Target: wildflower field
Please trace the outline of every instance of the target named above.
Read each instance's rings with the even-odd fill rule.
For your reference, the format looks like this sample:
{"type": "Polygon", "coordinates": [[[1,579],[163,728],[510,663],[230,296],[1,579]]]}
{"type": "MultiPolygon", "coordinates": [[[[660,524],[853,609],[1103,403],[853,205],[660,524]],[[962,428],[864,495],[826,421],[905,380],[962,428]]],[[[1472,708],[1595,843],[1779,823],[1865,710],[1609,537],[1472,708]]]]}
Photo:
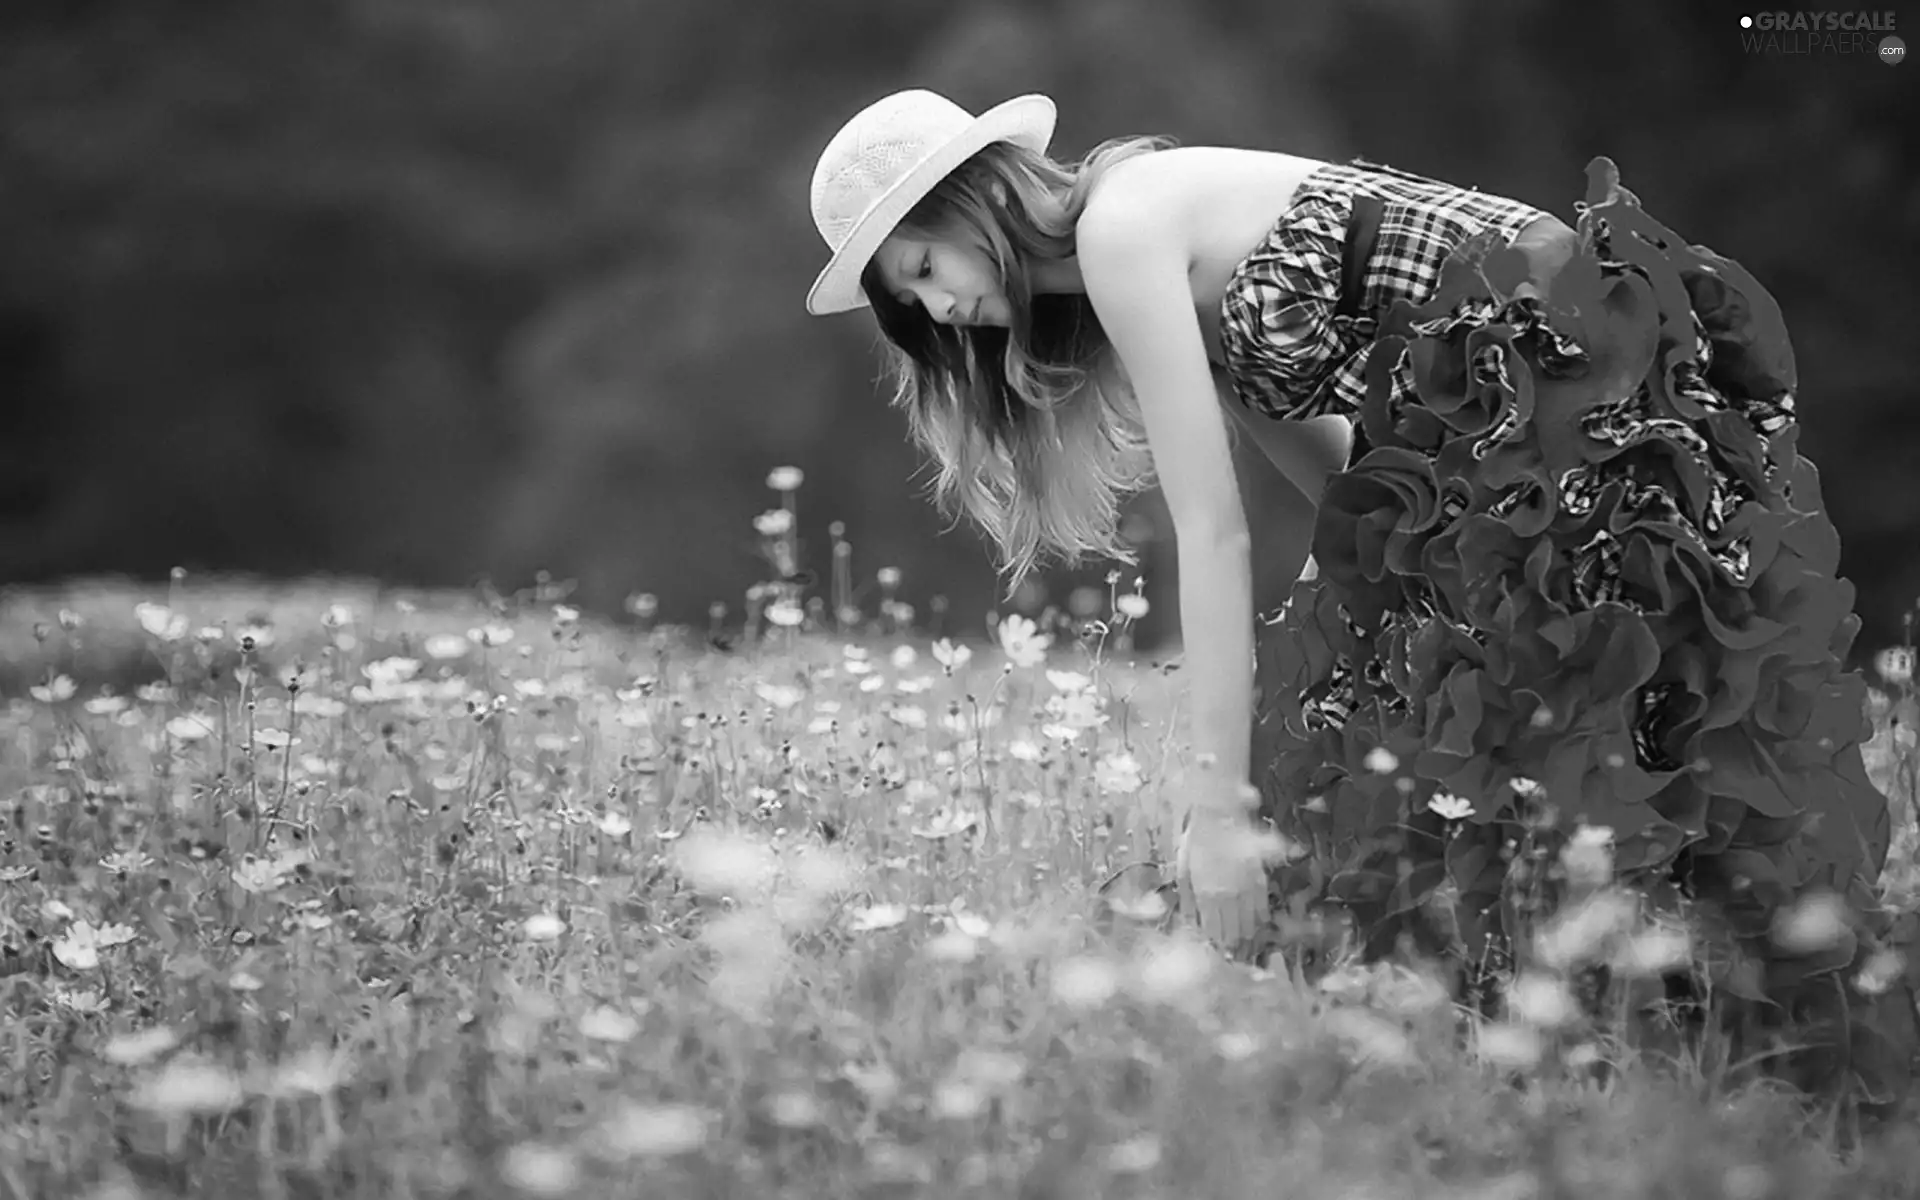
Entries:
{"type": "MultiPolygon", "coordinates": [[[[1553,980],[1523,980],[1497,1025],[1464,1020],[1437,984],[1405,967],[1255,968],[1224,961],[1171,919],[1142,862],[1170,860],[1169,815],[1185,765],[1175,671],[1130,653],[1126,627],[1144,602],[1114,592],[1080,621],[954,621],[934,639],[893,600],[853,622],[854,589],[809,612],[779,595],[707,630],[653,629],[643,603],[617,623],[584,616],[553,586],[513,598],[397,594],[346,582],[275,588],[177,577],[169,588],[86,585],[10,596],[0,610],[0,1010],[0,1197],[903,1197],[1786,1198],[1911,1196],[1920,1138],[1901,1123],[1855,1136],[1839,1115],[1744,1081],[1699,1054],[1664,1063],[1574,1018],[1553,980]]],[[[1912,699],[1902,678],[1876,692],[1872,771],[1900,816],[1889,894],[1911,894],[1912,699]]],[[[1673,947],[1631,929],[1579,951],[1629,962],[1673,947]]]]}

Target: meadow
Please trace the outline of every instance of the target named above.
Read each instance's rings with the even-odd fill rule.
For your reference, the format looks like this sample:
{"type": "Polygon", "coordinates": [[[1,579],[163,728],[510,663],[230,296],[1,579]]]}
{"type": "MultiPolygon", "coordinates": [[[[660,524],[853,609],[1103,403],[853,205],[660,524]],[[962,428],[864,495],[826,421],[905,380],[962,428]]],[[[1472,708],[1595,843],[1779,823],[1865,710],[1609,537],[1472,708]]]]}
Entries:
{"type": "MultiPolygon", "coordinates": [[[[1078,622],[956,622],[937,639],[884,592],[853,628],[772,595],[704,630],[653,628],[643,599],[619,622],[582,615],[553,584],[515,597],[400,593],[346,580],[277,587],[176,575],[171,587],[94,582],[9,595],[0,611],[0,973],[0,1195],[11,1197],[907,1197],[1709,1198],[1911,1196],[1920,1136],[1900,1123],[1855,1137],[1841,1115],[1743,1078],[1703,1055],[1662,1062],[1571,1018],[1551,986],[1466,1036],[1445,991],[1406,966],[1256,969],[1220,958],[1170,915],[1141,863],[1170,858],[1166,828],[1183,767],[1177,672],[1130,651],[1126,627],[1143,603],[1118,585],[1078,622]]],[[[1898,677],[1876,691],[1871,770],[1901,817],[1890,893],[1912,894],[1913,697],[1898,677]]],[[[1590,953],[1645,957],[1651,933],[1590,953]]]]}

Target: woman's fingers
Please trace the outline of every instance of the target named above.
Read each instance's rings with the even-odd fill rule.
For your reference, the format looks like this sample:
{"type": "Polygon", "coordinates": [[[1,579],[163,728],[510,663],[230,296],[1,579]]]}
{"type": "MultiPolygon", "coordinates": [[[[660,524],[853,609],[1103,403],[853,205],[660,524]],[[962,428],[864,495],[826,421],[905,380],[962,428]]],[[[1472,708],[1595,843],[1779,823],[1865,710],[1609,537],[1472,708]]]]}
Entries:
{"type": "Polygon", "coordinates": [[[1203,929],[1209,939],[1224,951],[1231,952],[1241,936],[1241,922],[1236,898],[1226,895],[1215,895],[1207,906],[1211,929],[1203,929]]]}
{"type": "Polygon", "coordinates": [[[1235,957],[1242,957],[1250,949],[1264,918],[1259,900],[1251,893],[1243,893],[1240,898],[1238,910],[1238,934],[1235,944],[1235,957]]]}
{"type": "Polygon", "coordinates": [[[1238,957],[1246,950],[1267,916],[1262,910],[1261,898],[1247,894],[1204,896],[1196,906],[1203,935],[1230,956],[1238,957]]]}
{"type": "Polygon", "coordinates": [[[1200,925],[1202,934],[1205,939],[1218,944],[1221,936],[1221,921],[1217,907],[1207,902],[1202,902],[1200,917],[1200,925]]]}

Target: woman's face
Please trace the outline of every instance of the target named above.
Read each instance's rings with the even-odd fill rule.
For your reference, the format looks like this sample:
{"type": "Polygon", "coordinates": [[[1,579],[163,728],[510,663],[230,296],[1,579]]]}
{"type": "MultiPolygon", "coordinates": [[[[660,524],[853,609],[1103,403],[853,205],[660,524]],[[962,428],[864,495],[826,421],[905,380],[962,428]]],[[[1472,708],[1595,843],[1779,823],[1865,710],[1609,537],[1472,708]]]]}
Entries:
{"type": "Polygon", "coordinates": [[[959,326],[976,325],[1007,326],[1012,315],[994,263],[984,251],[972,243],[947,240],[925,240],[896,231],[881,246],[873,258],[885,286],[902,303],[910,307],[918,302],[937,323],[959,326]]]}

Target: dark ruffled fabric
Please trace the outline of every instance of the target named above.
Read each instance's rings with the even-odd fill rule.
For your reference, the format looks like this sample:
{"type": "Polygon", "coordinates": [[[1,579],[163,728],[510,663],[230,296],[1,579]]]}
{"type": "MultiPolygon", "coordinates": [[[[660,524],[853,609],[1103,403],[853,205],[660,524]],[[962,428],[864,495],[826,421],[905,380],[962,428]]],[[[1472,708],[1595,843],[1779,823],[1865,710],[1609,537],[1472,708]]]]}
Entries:
{"type": "Polygon", "coordinates": [[[1315,845],[1333,870],[1324,887],[1362,918],[1375,947],[1451,880],[1467,940],[1498,935],[1511,844],[1542,796],[1565,828],[1581,822],[1614,830],[1617,868],[1688,901],[1732,946],[1715,984],[1796,1028],[1831,1028],[1858,1083],[1875,1096],[1904,1089],[1904,1073],[1867,1080],[1862,1057],[1905,1062],[1845,983],[1880,935],[1871,890],[1889,850],[1889,807],[1863,769],[1865,683],[1841,665],[1859,626],[1815,466],[1797,453],[1794,356],[1774,299],[1736,263],[1685,241],[1646,215],[1606,160],[1596,160],[1579,220],[1580,252],[1553,282],[1550,300],[1498,301],[1488,279],[1515,278],[1517,252],[1471,243],[1453,257],[1432,300],[1388,312],[1372,351],[1362,422],[1370,451],[1329,483],[1313,542],[1319,578],[1299,584],[1262,639],[1259,769],[1278,824],[1315,845]],[[1834,889],[1865,910],[1859,942],[1813,957],[1785,954],[1766,935],[1778,911],[1817,889],[1834,889]],[[1395,403],[1389,369],[1408,354],[1418,396],[1395,403]],[[1429,804],[1440,793],[1472,804],[1471,816],[1449,823],[1429,804]]]}

